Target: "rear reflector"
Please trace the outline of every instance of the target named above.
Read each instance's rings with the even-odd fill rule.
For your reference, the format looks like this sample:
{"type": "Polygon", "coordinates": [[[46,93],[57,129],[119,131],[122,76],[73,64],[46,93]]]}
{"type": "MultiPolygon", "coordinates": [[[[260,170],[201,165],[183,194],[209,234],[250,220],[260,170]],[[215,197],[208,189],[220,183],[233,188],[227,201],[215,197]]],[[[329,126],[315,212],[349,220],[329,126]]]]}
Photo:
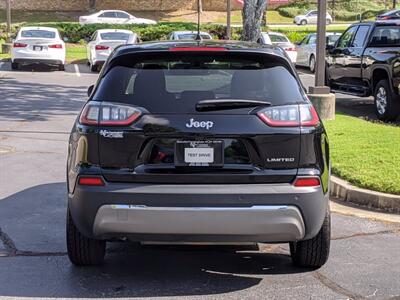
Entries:
{"type": "Polygon", "coordinates": [[[268,125],[274,127],[286,127],[309,126],[315,126],[319,124],[319,118],[314,108],[311,104],[304,104],[300,105],[291,105],[277,106],[269,107],[258,112],[257,114],[262,121],[268,125]]]}
{"type": "Polygon", "coordinates": [[[310,177],[300,178],[302,177],[295,179],[294,186],[297,187],[313,187],[320,186],[320,179],[317,177],[310,177]]]}
{"type": "Polygon", "coordinates": [[[96,45],[95,48],[95,50],[106,50],[110,48],[108,46],[100,45],[96,45]]]}
{"type": "Polygon", "coordinates": [[[27,46],[27,44],[23,43],[19,43],[17,42],[13,44],[13,47],[16,48],[23,48],[27,46]]]}
{"type": "Polygon", "coordinates": [[[57,49],[62,49],[63,48],[62,44],[52,44],[54,45],[49,45],[48,48],[57,49]]]}
{"type": "Polygon", "coordinates": [[[169,48],[169,51],[173,51],[173,52],[177,51],[190,52],[214,52],[225,51],[229,50],[227,48],[219,47],[176,47],[172,48],[169,48]]]}
{"type": "Polygon", "coordinates": [[[80,177],[78,183],[80,184],[78,185],[95,186],[104,186],[104,182],[102,178],[98,177],[80,177]]]}

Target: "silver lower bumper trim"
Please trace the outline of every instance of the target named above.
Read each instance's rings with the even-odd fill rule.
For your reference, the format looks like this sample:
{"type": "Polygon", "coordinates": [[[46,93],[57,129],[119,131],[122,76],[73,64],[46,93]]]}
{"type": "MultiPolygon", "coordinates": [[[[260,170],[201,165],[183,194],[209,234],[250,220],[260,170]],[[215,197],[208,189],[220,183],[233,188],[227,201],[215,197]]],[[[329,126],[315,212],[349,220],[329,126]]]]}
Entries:
{"type": "Polygon", "coordinates": [[[104,236],[108,237],[130,235],[172,235],[174,241],[186,241],[185,236],[203,236],[197,240],[210,242],[221,241],[274,242],[283,242],[299,240],[305,236],[305,226],[299,209],[294,206],[275,205],[244,207],[151,207],[139,205],[103,205],[98,211],[95,219],[93,231],[95,236],[100,237],[104,236]]]}

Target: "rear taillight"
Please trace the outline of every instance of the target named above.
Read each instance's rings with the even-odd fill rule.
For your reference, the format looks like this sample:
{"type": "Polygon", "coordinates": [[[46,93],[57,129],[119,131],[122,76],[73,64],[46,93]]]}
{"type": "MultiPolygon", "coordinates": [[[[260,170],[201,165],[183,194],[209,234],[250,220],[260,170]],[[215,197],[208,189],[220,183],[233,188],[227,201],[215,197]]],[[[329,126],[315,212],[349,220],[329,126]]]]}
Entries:
{"type": "Polygon", "coordinates": [[[80,177],[78,181],[79,186],[80,185],[91,186],[104,186],[105,184],[102,178],[100,177],[80,177]]]}
{"type": "Polygon", "coordinates": [[[320,186],[320,181],[319,177],[299,177],[298,179],[297,177],[293,184],[296,187],[315,187],[320,186]]]}
{"type": "Polygon", "coordinates": [[[270,126],[275,127],[286,127],[309,126],[315,126],[319,124],[319,118],[314,108],[311,104],[306,104],[302,105],[290,105],[269,107],[258,112],[257,114],[260,119],[265,123],[270,126]]]}
{"type": "Polygon", "coordinates": [[[106,50],[110,48],[108,46],[100,45],[96,45],[95,48],[95,50],[106,50]]]}
{"type": "Polygon", "coordinates": [[[287,47],[283,49],[286,51],[296,51],[296,48],[294,47],[287,47]]]}
{"type": "Polygon", "coordinates": [[[13,47],[16,48],[22,48],[27,47],[27,44],[23,43],[21,43],[15,42],[14,44],[13,42],[13,47]]]}
{"type": "Polygon", "coordinates": [[[79,118],[79,122],[84,125],[95,125],[118,126],[125,126],[131,124],[139,118],[141,114],[140,110],[134,107],[125,105],[114,104],[112,103],[104,102],[100,104],[96,103],[88,103],[83,110],[79,118]]]}
{"type": "Polygon", "coordinates": [[[63,48],[62,44],[52,44],[54,45],[49,45],[48,48],[57,49],[62,49],[63,48]]]}

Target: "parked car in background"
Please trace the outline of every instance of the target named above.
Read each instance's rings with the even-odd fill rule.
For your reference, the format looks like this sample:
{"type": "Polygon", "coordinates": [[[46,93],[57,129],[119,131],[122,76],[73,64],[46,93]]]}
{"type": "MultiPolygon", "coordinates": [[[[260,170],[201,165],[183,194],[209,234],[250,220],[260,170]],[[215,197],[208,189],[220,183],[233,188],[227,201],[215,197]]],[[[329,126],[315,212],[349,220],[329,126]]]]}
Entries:
{"type": "Polygon", "coordinates": [[[258,242],[289,243],[292,260],[295,265],[310,268],[318,268],[325,264],[329,255],[331,233],[329,203],[330,158],[327,134],[315,109],[305,94],[297,72],[279,47],[261,46],[240,42],[212,41],[164,41],[117,47],[106,63],[103,73],[95,85],[88,88],[89,97],[72,127],[68,148],[67,173],[68,204],[66,229],[68,256],[74,265],[95,265],[103,263],[107,242],[126,240],[142,242],[203,243],[254,243],[258,242]]]}
{"type": "Polygon", "coordinates": [[[88,63],[90,67],[91,71],[96,72],[102,66],[109,56],[114,49],[118,46],[125,44],[134,44],[139,42],[139,38],[137,34],[129,30],[109,29],[102,29],[94,32],[90,40],[87,45],[87,53],[88,63]]]}
{"type": "MultiPolygon", "coordinates": [[[[311,72],[315,72],[316,58],[316,39],[317,37],[315,33],[307,35],[296,47],[297,51],[297,60],[296,65],[307,67],[309,68],[311,72]]],[[[341,35],[340,33],[336,33],[326,32],[326,45],[332,45],[338,40],[341,35]]]]}
{"type": "MultiPolygon", "coordinates": [[[[195,40],[197,36],[197,31],[173,31],[175,32],[171,32],[168,38],[170,40],[195,40]]],[[[208,40],[212,39],[212,37],[209,33],[205,32],[200,32],[200,35],[203,40],[208,40]]]]}
{"type": "Polygon", "coordinates": [[[81,25],[90,24],[100,23],[109,24],[146,24],[153,25],[158,23],[153,20],[142,18],[138,18],[132,15],[127,12],[119,10],[102,10],[91,15],[83,16],[79,16],[79,22],[81,25]]]}
{"type": "Polygon", "coordinates": [[[377,20],[387,20],[400,19],[400,10],[396,9],[398,10],[393,10],[389,11],[377,16],[376,19],[377,20]]]}
{"type": "Polygon", "coordinates": [[[293,63],[296,63],[297,59],[297,52],[296,47],[287,37],[287,36],[281,33],[275,32],[268,32],[268,34],[272,44],[280,47],[283,48],[288,55],[290,59],[293,63]]]}
{"type": "Polygon", "coordinates": [[[385,121],[391,121],[396,119],[400,114],[400,70],[399,66],[400,56],[400,21],[396,20],[386,21],[366,22],[353,24],[345,31],[334,45],[328,47],[326,79],[332,90],[363,97],[374,96],[375,111],[378,118],[385,121]]]}
{"type": "Polygon", "coordinates": [[[66,50],[64,41],[62,40],[59,32],[57,29],[48,27],[22,27],[19,31],[13,43],[11,53],[11,65],[12,69],[18,69],[21,64],[43,63],[49,65],[57,65],[60,71],[65,69],[66,50]]]}
{"type": "MultiPolygon", "coordinates": [[[[306,13],[307,14],[301,15],[299,15],[295,17],[293,23],[299,25],[316,24],[317,22],[318,11],[316,10],[311,10],[306,13]]],[[[326,22],[328,25],[331,24],[333,19],[332,18],[331,16],[327,11],[326,16],[326,22]]]]}

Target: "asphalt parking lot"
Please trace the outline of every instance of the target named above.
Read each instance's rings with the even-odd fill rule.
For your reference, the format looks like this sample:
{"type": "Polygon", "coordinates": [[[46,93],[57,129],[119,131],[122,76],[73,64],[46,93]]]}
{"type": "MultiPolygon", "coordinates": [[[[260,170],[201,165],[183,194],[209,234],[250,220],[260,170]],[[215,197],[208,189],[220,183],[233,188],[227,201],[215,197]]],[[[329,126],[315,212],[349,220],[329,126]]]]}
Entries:
{"type": "MultiPolygon", "coordinates": [[[[8,63],[0,63],[0,299],[67,298],[123,298],[214,299],[400,299],[400,224],[383,221],[379,216],[366,218],[351,215],[344,207],[333,213],[333,236],[330,259],[324,267],[316,271],[292,267],[286,244],[260,245],[260,251],[241,249],[204,247],[152,246],[139,247],[128,243],[116,243],[109,247],[105,265],[100,267],[82,268],[72,267],[66,255],[65,230],[66,197],[65,174],[65,164],[69,131],[77,114],[84,103],[87,86],[95,82],[97,75],[92,73],[84,65],[68,65],[65,72],[50,71],[46,68],[25,68],[21,71],[11,72],[8,63]]],[[[373,118],[372,100],[338,95],[338,108],[348,113],[373,118]]],[[[307,86],[313,83],[313,75],[299,69],[303,82],[307,86]]]]}

